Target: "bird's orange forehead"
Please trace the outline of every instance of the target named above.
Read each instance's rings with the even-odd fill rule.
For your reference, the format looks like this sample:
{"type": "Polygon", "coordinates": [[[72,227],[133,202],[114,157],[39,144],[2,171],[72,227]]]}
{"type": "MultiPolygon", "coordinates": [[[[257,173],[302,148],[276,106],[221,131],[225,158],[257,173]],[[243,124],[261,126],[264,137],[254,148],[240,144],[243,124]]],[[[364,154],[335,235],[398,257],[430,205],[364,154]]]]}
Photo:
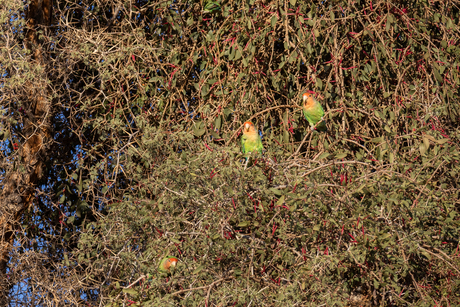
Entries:
{"type": "Polygon", "coordinates": [[[304,92],[303,97],[304,100],[309,98],[313,95],[309,93],[305,93],[304,92]]]}
{"type": "Polygon", "coordinates": [[[254,126],[252,122],[247,121],[247,122],[244,123],[244,128],[245,130],[249,130],[251,126],[252,127],[254,126]]]}
{"type": "Polygon", "coordinates": [[[304,106],[308,108],[313,106],[315,104],[315,100],[313,95],[310,93],[304,93],[303,96],[303,102],[304,106]]]}
{"type": "Polygon", "coordinates": [[[166,267],[169,268],[170,266],[174,266],[173,267],[177,264],[178,260],[177,258],[171,258],[167,260],[166,267]]]}

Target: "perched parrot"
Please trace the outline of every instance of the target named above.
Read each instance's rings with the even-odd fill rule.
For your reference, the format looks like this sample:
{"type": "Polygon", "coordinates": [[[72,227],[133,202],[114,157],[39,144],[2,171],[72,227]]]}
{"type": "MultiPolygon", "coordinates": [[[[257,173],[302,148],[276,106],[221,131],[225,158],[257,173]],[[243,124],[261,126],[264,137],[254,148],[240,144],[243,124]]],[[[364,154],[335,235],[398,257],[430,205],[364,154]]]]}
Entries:
{"type": "Polygon", "coordinates": [[[214,13],[220,10],[221,10],[221,6],[220,6],[219,2],[210,0],[208,0],[204,7],[204,8],[202,12],[205,13],[214,13]]]}
{"type": "Polygon", "coordinates": [[[317,130],[322,131],[327,131],[326,123],[323,119],[324,114],[325,114],[323,109],[320,103],[314,98],[312,94],[308,93],[303,93],[303,103],[302,107],[304,115],[307,120],[312,128],[319,122],[320,122],[316,127],[317,130]]]}
{"type": "Polygon", "coordinates": [[[166,274],[170,274],[171,266],[173,269],[176,265],[178,261],[178,260],[176,257],[172,256],[166,256],[166,257],[162,259],[158,267],[158,271],[161,273],[166,274]]]}
{"type": "Polygon", "coordinates": [[[244,123],[243,130],[243,135],[241,139],[242,148],[242,152],[245,153],[253,152],[254,151],[258,151],[261,155],[262,153],[263,147],[261,139],[253,123],[248,121],[244,123]]]}

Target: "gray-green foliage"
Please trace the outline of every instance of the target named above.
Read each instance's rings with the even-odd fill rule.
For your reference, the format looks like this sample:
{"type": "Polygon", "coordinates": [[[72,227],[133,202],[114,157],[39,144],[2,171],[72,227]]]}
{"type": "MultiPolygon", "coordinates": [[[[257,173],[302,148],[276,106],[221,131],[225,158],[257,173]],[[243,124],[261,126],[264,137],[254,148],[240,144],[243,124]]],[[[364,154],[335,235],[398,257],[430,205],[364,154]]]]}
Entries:
{"type": "MultiPolygon", "coordinates": [[[[62,279],[62,290],[31,286],[17,297],[53,297],[76,304],[110,304],[218,306],[371,305],[408,305],[459,304],[459,234],[459,94],[458,1],[432,4],[422,0],[396,4],[390,1],[368,1],[299,2],[226,1],[216,14],[202,14],[202,2],[97,3],[89,0],[80,3],[58,2],[53,13],[60,26],[45,30],[43,43],[54,117],[54,134],[45,176],[37,187],[35,207],[26,213],[16,242],[35,242],[31,249],[24,243],[15,251],[18,258],[31,254],[44,263],[34,281],[62,279]],[[299,107],[302,93],[309,88],[322,95],[329,133],[311,133],[299,107]],[[245,120],[252,120],[263,133],[264,156],[254,155],[254,163],[244,171],[238,131],[245,120]],[[171,278],[150,278],[165,255],[176,255],[181,261],[171,278]],[[35,247],[39,237],[44,247],[35,247]],[[114,7],[119,14],[112,18],[114,7]]],[[[28,118],[16,93],[26,96],[27,85],[11,69],[1,90],[3,95],[1,125],[4,138],[22,143],[21,125],[28,118]]],[[[6,52],[3,57],[15,56],[12,67],[24,69],[23,56],[6,52]]],[[[5,149],[4,160],[11,158],[5,149]]]]}
{"type": "MultiPolygon", "coordinates": [[[[174,152],[160,164],[152,167],[131,185],[132,191],[110,205],[109,215],[90,227],[101,236],[80,250],[94,251],[110,247],[111,255],[98,259],[91,257],[93,265],[115,264],[118,271],[116,276],[127,284],[138,277],[155,269],[157,261],[165,254],[176,254],[182,261],[171,280],[154,279],[148,288],[139,284],[131,299],[148,304],[163,304],[181,301],[181,304],[203,304],[207,288],[191,291],[191,295],[185,297],[180,288],[197,288],[219,282],[213,286],[211,300],[216,304],[229,304],[236,301],[273,305],[302,303],[312,300],[337,304],[355,298],[362,299],[371,290],[381,297],[385,290],[398,295],[404,290],[399,302],[420,300],[416,292],[404,289],[414,280],[421,282],[431,280],[432,275],[424,269],[427,265],[452,266],[446,273],[456,269],[455,258],[436,259],[438,246],[458,235],[458,212],[450,197],[445,201],[440,200],[442,192],[434,192],[440,196],[413,208],[407,197],[421,188],[409,178],[377,173],[378,167],[346,166],[348,183],[333,184],[329,178],[332,171],[339,178],[344,169],[341,161],[302,178],[320,162],[292,167],[290,160],[274,165],[259,159],[254,166],[244,172],[238,148],[211,145],[208,149],[202,142],[185,133],[177,133],[178,139],[187,140],[188,144],[182,143],[182,153],[174,152]]],[[[141,158],[147,152],[160,152],[163,147],[156,139],[168,139],[167,134],[150,128],[137,149],[139,156],[133,154],[130,159],[141,158]]],[[[111,284],[107,290],[111,295],[109,299],[120,298],[119,291],[111,284]]],[[[425,168],[421,165],[415,172],[422,174],[425,168]]]]}

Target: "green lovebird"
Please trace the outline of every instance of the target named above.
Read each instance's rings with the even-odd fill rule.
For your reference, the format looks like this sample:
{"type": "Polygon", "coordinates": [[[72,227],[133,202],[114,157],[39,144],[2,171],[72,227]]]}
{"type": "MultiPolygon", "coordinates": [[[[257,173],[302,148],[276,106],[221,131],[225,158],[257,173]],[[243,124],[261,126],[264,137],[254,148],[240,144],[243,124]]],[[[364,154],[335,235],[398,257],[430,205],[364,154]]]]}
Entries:
{"type": "Polygon", "coordinates": [[[254,123],[248,121],[244,123],[243,130],[243,135],[241,139],[242,148],[242,152],[245,153],[253,152],[254,151],[258,151],[261,155],[262,153],[263,147],[261,139],[255,128],[254,123]]]}
{"type": "Polygon", "coordinates": [[[324,114],[325,114],[323,109],[320,103],[314,98],[312,94],[308,93],[303,93],[303,102],[302,109],[305,117],[309,123],[312,128],[319,122],[320,122],[316,127],[317,130],[322,131],[327,131],[326,123],[323,119],[324,114]]]}
{"type": "Polygon", "coordinates": [[[201,12],[206,13],[214,13],[220,10],[221,10],[221,8],[220,4],[216,1],[209,0],[205,5],[203,11],[201,12]]]}
{"type": "Polygon", "coordinates": [[[161,273],[168,274],[170,274],[170,270],[175,267],[178,261],[178,260],[176,257],[172,256],[166,256],[166,257],[162,259],[158,267],[158,271],[161,273]]]}

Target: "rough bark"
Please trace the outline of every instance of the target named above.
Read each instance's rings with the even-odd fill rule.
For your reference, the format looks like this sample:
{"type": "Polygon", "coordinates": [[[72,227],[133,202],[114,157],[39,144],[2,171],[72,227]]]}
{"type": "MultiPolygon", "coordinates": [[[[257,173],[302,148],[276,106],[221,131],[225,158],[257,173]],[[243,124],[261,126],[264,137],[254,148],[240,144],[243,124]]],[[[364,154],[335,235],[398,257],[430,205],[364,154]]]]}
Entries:
{"type": "MultiPolygon", "coordinates": [[[[51,114],[51,103],[48,99],[48,94],[45,74],[28,82],[24,87],[26,91],[26,109],[29,117],[23,124],[23,145],[20,151],[20,160],[9,167],[3,183],[3,190],[0,197],[0,305],[8,305],[8,291],[11,286],[8,282],[7,270],[9,259],[9,255],[14,239],[15,228],[19,225],[22,214],[32,204],[34,197],[34,186],[42,175],[44,162],[47,158],[45,150],[51,140],[51,127],[50,122],[51,114]]],[[[33,65],[47,65],[38,37],[37,28],[42,25],[44,29],[51,24],[51,18],[52,0],[31,0],[26,13],[27,25],[25,40],[26,47],[32,52],[31,61],[33,65]]]]}

